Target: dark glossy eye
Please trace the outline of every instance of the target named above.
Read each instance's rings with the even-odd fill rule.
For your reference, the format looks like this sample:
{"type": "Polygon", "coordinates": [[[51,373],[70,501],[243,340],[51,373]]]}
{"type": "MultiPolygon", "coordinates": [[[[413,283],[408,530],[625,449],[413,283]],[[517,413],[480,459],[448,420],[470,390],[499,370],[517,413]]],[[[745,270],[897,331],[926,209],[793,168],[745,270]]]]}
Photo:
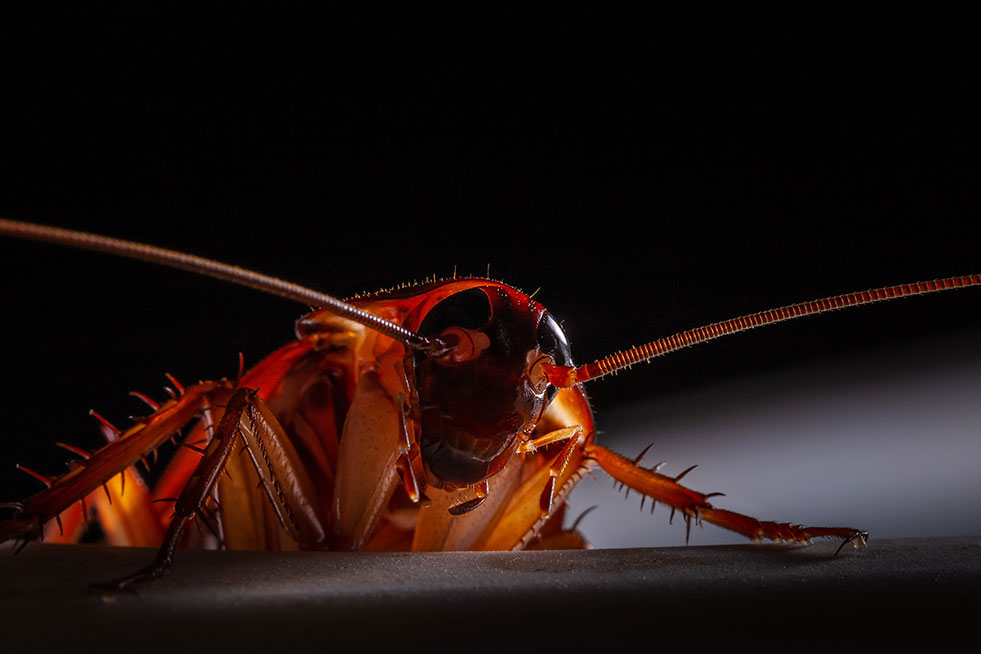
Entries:
{"type": "MultiPolygon", "coordinates": [[[[541,351],[551,357],[556,365],[567,366],[572,366],[571,349],[565,334],[559,323],[547,312],[542,315],[537,332],[537,339],[541,351]]],[[[558,390],[550,386],[547,392],[547,400],[550,402],[558,390]]]]}
{"type": "Polygon", "coordinates": [[[539,346],[543,353],[550,355],[556,365],[571,365],[571,349],[565,333],[559,324],[547,311],[542,317],[538,327],[537,338],[539,346]]]}

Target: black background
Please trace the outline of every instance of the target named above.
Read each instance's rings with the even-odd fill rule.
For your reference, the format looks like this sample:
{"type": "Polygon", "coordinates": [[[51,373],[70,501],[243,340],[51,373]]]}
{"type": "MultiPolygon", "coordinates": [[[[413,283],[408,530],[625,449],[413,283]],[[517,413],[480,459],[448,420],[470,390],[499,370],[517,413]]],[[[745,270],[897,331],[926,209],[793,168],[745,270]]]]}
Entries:
{"type": "MultiPolygon", "coordinates": [[[[735,29],[679,31],[673,21],[589,14],[530,21],[527,16],[345,16],[284,10],[247,17],[123,6],[6,20],[0,155],[0,215],[154,243],[249,267],[345,297],[431,276],[489,273],[535,295],[565,324],[578,362],[694,326],[786,303],[881,285],[978,272],[978,98],[970,51],[952,37],[940,49],[904,34],[887,43],[832,31],[808,38],[787,27],[766,40],[735,29]]],[[[89,408],[121,424],[144,408],[125,393],[136,389],[161,398],[165,371],[186,382],[235,374],[238,351],[252,364],[287,341],[302,307],[225,284],[106,256],[0,238],[0,295],[2,299],[0,499],[14,499],[36,488],[37,483],[12,469],[14,461],[53,474],[64,458],[54,440],[96,446],[100,439],[89,408]]],[[[904,343],[981,328],[978,294],[970,291],[873,307],[764,330],[669,357],[589,387],[599,418],[620,405],[762,371],[884,346],[898,347],[897,367],[904,343]]]]}

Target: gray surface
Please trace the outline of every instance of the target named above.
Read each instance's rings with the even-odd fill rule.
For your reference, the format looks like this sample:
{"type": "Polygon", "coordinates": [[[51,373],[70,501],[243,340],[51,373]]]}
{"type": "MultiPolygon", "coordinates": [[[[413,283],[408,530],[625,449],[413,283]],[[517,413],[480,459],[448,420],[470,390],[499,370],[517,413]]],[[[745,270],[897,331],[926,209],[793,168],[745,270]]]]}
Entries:
{"type": "Polygon", "coordinates": [[[227,649],[266,651],[279,648],[356,651],[369,644],[390,646],[401,651],[503,651],[534,640],[551,646],[605,644],[604,651],[624,651],[634,636],[655,647],[677,640],[693,646],[743,643],[765,652],[790,639],[793,650],[914,648],[943,643],[967,649],[981,603],[981,537],[873,541],[868,549],[832,556],[836,545],[827,541],[807,548],[760,545],[546,552],[399,554],[291,553],[180,551],[172,574],[140,591],[139,596],[121,595],[110,600],[87,591],[88,584],[135,570],[151,558],[151,550],[33,544],[16,556],[0,552],[0,619],[7,643],[19,640],[35,649],[112,650],[121,643],[140,651],[171,650],[209,642],[227,649]]]}

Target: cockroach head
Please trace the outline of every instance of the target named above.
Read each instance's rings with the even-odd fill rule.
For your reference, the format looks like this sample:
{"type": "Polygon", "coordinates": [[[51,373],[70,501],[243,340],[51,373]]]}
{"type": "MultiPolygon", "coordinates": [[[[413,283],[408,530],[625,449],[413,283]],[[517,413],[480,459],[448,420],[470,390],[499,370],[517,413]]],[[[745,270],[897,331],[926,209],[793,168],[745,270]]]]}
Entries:
{"type": "Polygon", "coordinates": [[[558,322],[539,304],[526,295],[506,286],[490,284],[471,288],[452,294],[432,307],[419,324],[418,335],[442,341],[449,347],[440,357],[417,351],[412,356],[421,414],[423,456],[431,473],[443,481],[458,485],[473,484],[491,475],[511,456],[519,433],[532,430],[556,392],[544,371],[547,365],[572,365],[568,341],[558,322]]]}

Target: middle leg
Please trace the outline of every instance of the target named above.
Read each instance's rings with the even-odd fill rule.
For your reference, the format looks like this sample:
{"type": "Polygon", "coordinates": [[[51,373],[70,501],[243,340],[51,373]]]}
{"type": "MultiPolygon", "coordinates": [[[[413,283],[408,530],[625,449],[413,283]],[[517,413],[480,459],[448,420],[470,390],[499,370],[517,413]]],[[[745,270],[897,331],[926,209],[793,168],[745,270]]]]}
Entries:
{"type": "Polygon", "coordinates": [[[584,448],[586,456],[596,461],[602,469],[623,485],[638,492],[656,502],[660,502],[671,507],[672,516],[680,511],[686,522],[686,543],[689,535],[692,520],[705,521],[738,533],[754,541],[765,539],[784,542],[808,543],[817,538],[831,538],[843,540],[841,547],[850,542],[858,549],[866,545],[868,533],[847,527],[812,527],[761,520],[734,512],[713,507],[707,500],[720,493],[704,494],[682,486],[679,482],[692,468],[686,470],[672,478],[654,470],[638,466],[638,459],[631,460],[599,445],[589,443],[584,448]]]}

